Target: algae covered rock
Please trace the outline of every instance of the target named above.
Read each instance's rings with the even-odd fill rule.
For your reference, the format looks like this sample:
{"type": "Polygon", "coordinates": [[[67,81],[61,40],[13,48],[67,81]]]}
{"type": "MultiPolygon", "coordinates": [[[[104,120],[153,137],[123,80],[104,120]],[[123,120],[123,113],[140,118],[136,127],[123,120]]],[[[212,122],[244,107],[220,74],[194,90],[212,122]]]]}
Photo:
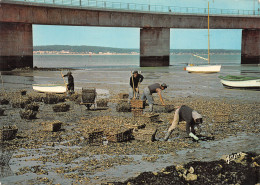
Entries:
{"type": "Polygon", "coordinates": [[[22,119],[26,119],[31,120],[32,119],[36,119],[37,112],[36,111],[28,110],[23,110],[25,111],[21,110],[20,113],[20,115],[22,119]]]}

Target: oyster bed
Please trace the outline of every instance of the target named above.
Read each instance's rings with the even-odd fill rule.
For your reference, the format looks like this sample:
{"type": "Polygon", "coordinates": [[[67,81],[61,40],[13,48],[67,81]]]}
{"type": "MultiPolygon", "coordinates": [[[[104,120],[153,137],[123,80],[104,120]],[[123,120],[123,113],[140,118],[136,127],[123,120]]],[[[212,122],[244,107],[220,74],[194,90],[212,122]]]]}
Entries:
{"type": "MultiPolygon", "coordinates": [[[[13,155],[10,164],[12,170],[14,174],[4,177],[2,182],[19,183],[44,183],[48,184],[65,183],[98,183],[112,181],[121,181],[122,179],[107,175],[113,170],[120,174],[118,168],[130,166],[134,167],[144,163],[148,165],[153,166],[152,164],[167,159],[164,165],[169,165],[169,161],[177,155],[178,151],[186,150],[190,150],[194,153],[198,150],[206,146],[207,143],[221,142],[231,137],[235,138],[239,137],[240,133],[248,134],[252,137],[259,138],[260,128],[259,122],[260,118],[260,106],[259,102],[250,102],[238,100],[230,100],[224,99],[192,97],[182,98],[172,98],[167,101],[167,104],[172,105],[176,108],[184,104],[193,108],[203,115],[203,122],[200,134],[203,141],[195,142],[186,137],[186,133],[183,127],[185,123],[181,122],[178,128],[173,133],[168,142],[160,141],[164,136],[173,118],[174,112],[170,113],[160,113],[159,121],[155,122],[149,121],[140,117],[133,117],[131,112],[116,112],[118,94],[108,104],[109,108],[105,110],[86,110],[85,106],[79,104],[79,93],[69,98],[59,95],[55,97],[47,95],[29,92],[21,97],[20,92],[1,93],[1,100],[9,100],[10,104],[2,104],[1,108],[5,110],[5,115],[0,117],[2,126],[15,125],[19,128],[16,139],[9,141],[4,141],[4,149],[12,151],[13,155]],[[86,133],[94,131],[101,128],[108,131],[118,129],[118,131],[124,130],[131,127],[138,130],[135,126],[144,124],[149,128],[157,128],[156,138],[160,140],[155,142],[143,140],[132,140],[128,142],[122,142],[118,143],[110,142],[102,142],[96,145],[90,145],[85,137],[86,133]],[[31,120],[21,119],[19,112],[36,102],[39,107],[36,119],[31,120]],[[44,132],[40,123],[47,122],[54,122],[58,120],[62,122],[62,129],[57,132],[44,132]],[[53,107],[59,102],[64,102],[71,107],[67,112],[54,112],[53,107]]],[[[139,169],[136,174],[128,173],[135,176],[142,171],[139,169]]],[[[159,101],[156,97],[154,102],[159,103],[159,101]]],[[[125,175],[125,181],[129,176],[125,175]]]]}

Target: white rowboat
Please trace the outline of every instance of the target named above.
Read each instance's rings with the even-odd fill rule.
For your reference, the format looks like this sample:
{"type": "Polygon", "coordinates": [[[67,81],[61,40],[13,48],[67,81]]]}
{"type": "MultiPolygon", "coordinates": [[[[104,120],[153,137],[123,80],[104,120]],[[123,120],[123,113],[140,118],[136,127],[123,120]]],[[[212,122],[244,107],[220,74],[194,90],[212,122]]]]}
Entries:
{"type": "Polygon", "coordinates": [[[63,85],[57,84],[33,84],[32,87],[33,85],[33,90],[40,92],[51,93],[65,93],[67,88],[66,87],[63,83],[63,85]]]}
{"type": "Polygon", "coordinates": [[[260,78],[258,77],[253,77],[237,76],[233,76],[229,75],[224,77],[223,76],[219,76],[219,77],[221,80],[222,85],[228,88],[233,88],[250,89],[259,89],[260,91],[260,78]]]}
{"type": "Polygon", "coordinates": [[[220,72],[221,66],[222,65],[203,65],[199,66],[188,66],[186,67],[186,71],[188,71],[190,73],[216,73],[220,72]]]}

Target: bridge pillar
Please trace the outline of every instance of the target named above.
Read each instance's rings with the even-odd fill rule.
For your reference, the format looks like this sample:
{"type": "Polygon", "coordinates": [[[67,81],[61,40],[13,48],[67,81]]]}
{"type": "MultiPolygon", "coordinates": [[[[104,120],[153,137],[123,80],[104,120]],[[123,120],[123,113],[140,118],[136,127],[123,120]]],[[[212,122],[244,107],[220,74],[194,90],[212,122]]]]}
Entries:
{"type": "Polygon", "coordinates": [[[245,29],[243,30],[242,31],[242,39],[241,58],[241,64],[260,64],[260,31],[259,29],[255,30],[245,29]]]}
{"type": "Polygon", "coordinates": [[[16,68],[29,67],[33,67],[33,52],[32,31],[32,24],[16,23],[8,23],[0,22],[0,70],[10,70],[16,68]]]}
{"type": "Polygon", "coordinates": [[[141,28],[140,33],[140,67],[152,67],[165,66],[169,66],[170,45],[170,28],[141,28]]]}

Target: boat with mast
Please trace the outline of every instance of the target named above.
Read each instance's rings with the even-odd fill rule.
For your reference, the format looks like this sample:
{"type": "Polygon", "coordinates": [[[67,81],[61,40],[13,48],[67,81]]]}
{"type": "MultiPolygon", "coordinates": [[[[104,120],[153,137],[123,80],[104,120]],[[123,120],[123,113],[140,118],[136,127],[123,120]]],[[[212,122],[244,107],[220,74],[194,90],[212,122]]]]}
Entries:
{"type": "Polygon", "coordinates": [[[216,73],[220,72],[221,66],[222,65],[210,65],[210,33],[209,29],[210,31],[209,22],[209,1],[208,4],[208,58],[205,58],[194,54],[193,56],[197,57],[204,60],[208,61],[208,65],[199,65],[197,66],[193,65],[189,65],[185,67],[186,71],[188,71],[190,73],[216,73]]]}

